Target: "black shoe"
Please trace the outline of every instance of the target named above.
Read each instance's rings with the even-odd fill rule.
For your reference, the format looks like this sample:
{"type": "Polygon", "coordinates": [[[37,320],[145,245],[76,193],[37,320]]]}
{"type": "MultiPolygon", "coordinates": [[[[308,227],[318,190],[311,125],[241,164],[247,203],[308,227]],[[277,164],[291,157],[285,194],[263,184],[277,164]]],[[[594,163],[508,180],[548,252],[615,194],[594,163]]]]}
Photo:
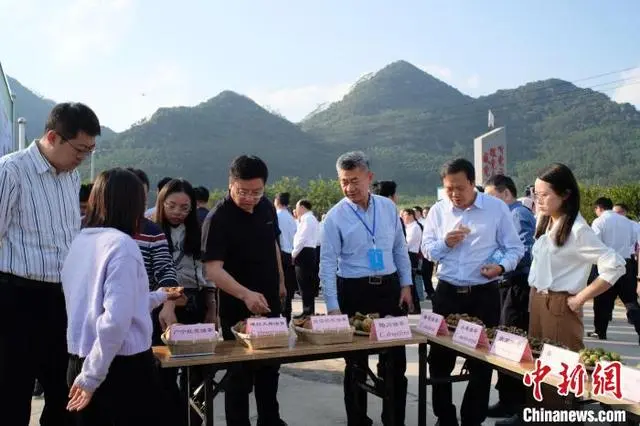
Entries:
{"type": "Polygon", "coordinates": [[[523,420],[519,414],[517,414],[505,419],[496,421],[494,424],[497,426],[510,425],[520,425],[524,424],[523,420]]]}
{"type": "Polygon", "coordinates": [[[513,408],[502,403],[499,401],[489,407],[487,413],[487,417],[494,418],[505,418],[513,416],[517,412],[513,408]]]}
{"type": "Polygon", "coordinates": [[[593,332],[588,332],[586,333],[587,337],[596,338],[594,339],[603,340],[607,340],[607,338],[606,333],[599,333],[595,331],[591,331],[593,332]]]}

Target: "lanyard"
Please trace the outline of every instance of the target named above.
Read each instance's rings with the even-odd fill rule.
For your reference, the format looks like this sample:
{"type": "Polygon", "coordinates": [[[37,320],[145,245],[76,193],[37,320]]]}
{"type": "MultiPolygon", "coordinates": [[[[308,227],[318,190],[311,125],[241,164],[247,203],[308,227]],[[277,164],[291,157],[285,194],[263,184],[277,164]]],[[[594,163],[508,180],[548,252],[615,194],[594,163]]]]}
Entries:
{"type": "Polygon", "coordinates": [[[373,221],[372,228],[369,228],[369,227],[365,221],[357,211],[354,207],[349,204],[349,206],[353,212],[363,225],[371,236],[373,241],[374,246],[375,246],[375,242],[376,220],[376,211],[375,198],[371,196],[371,200],[373,207],[373,221]]]}

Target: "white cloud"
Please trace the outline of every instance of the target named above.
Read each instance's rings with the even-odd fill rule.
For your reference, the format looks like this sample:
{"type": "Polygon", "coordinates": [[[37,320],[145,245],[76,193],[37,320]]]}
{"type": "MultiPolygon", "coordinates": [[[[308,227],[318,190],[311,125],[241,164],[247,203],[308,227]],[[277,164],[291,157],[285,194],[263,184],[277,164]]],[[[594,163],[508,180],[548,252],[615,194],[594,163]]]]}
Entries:
{"type": "Polygon", "coordinates": [[[87,61],[92,57],[107,55],[114,52],[119,43],[125,36],[133,21],[135,9],[134,0],[73,0],[67,7],[59,6],[51,19],[47,19],[46,32],[53,58],[59,65],[72,67],[83,61],[87,61]]]}
{"type": "Polygon", "coordinates": [[[478,75],[477,74],[473,74],[467,79],[466,84],[468,88],[475,89],[479,87],[480,79],[478,75]]]}
{"type": "Polygon", "coordinates": [[[627,102],[640,107],[640,66],[631,70],[621,73],[621,79],[625,79],[621,83],[621,87],[618,87],[613,94],[613,98],[616,102],[623,103],[627,102]]]}
{"type": "Polygon", "coordinates": [[[248,96],[266,108],[281,114],[291,121],[299,121],[312,111],[322,104],[338,101],[348,92],[353,83],[340,83],[333,85],[311,85],[292,88],[285,88],[271,91],[259,90],[251,90],[246,94],[248,96]]]}
{"type": "Polygon", "coordinates": [[[428,64],[426,65],[418,65],[419,68],[428,73],[436,77],[445,81],[453,81],[453,73],[451,69],[447,67],[435,64],[428,64]]]}

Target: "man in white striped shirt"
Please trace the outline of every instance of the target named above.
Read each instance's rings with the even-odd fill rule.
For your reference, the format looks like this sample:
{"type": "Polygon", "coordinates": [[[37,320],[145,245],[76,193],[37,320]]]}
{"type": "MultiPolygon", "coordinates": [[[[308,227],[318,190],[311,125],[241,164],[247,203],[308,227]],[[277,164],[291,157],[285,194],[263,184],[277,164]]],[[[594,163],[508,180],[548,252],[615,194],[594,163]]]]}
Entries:
{"type": "Polygon", "coordinates": [[[24,150],[0,157],[0,325],[0,384],[7,386],[0,401],[0,413],[3,425],[28,426],[30,419],[31,395],[36,378],[45,391],[45,404],[40,421],[42,426],[72,424],[67,411],[68,389],[66,381],[68,358],[66,343],[67,320],[61,282],[61,270],[72,241],[80,229],[80,211],[79,200],[80,178],[76,168],[95,148],[95,139],[100,133],[100,124],[94,112],[85,105],[78,103],[63,103],[55,106],[47,119],[44,135],[24,150]]]}

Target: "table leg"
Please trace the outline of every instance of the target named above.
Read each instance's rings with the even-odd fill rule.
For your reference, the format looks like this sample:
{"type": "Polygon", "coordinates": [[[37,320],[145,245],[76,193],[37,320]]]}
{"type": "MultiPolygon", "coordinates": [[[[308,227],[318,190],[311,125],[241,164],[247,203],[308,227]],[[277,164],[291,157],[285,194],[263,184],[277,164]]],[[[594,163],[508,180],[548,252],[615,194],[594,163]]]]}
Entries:
{"type": "Polygon", "coordinates": [[[215,372],[208,371],[204,376],[204,403],[205,425],[208,426],[214,426],[214,399],[215,393],[213,387],[213,379],[215,372]]]}
{"type": "Polygon", "coordinates": [[[427,403],[427,346],[424,342],[418,345],[419,363],[419,368],[418,377],[419,381],[418,386],[418,426],[426,426],[426,419],[427,415],[426,411],[427,403]]]}
{"type": "Polygon", "coordinates": [[[191,402],[192,398],[191,389],[191,367],[187,367],[186,370],[187,379],[186,382],[186,392],[185,392],[187,400],[186,402],[186,406],[187,426],[191,426],[191,402]]]}
{"type": "MultiPolygon", "coordinates": [[[[395,395],[395,371],[390,365],[386,365],[384,369],[385,373],[384,382],[384,399],[387,403],[385,408],[385,412],[389,426],[393,426],[396,425],[395,395]]],[[[394,364],[391,361],[390,364],[394,364]]]]}

